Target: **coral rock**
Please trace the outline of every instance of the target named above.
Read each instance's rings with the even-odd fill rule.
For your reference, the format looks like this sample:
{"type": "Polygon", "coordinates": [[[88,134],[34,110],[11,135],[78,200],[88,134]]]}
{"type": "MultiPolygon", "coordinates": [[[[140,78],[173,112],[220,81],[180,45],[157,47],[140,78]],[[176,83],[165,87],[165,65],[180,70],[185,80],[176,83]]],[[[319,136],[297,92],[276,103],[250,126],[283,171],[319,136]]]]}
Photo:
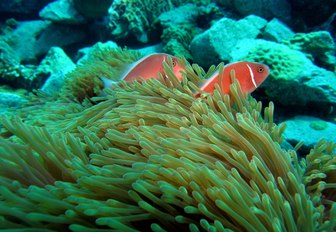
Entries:
{"type": "Polygon", "coordinates": [[[75,8],[72,0],[58,0],[60,1],[56,1],[49,4],[45,7],[39,12],[39,15],[42,19],[49,20],[53,22],[65,24],[82,24],[86,22],[85,18],[81,15],[78,12],[75,8]]]}
{"type": "Polygon", "coordinates": [[[263,36],[264,39],[276,42],[280,42],[286,39],[289,39],[295,35],[295,33],[286,25],[279,20],[275,18],[274,18],[266,25],[263,36]]]}
{"type": "Polygon", "coordinates": [[[324,139],[335,142],[336,144],[336,133],[335,135],[336,128],[336,124],[329,122],[323,120],[318,118],[307,116],[297,116],[285,121],[286,127],[284,134],[285,139],[294,145],[302,141],[306,152],[307,153],[319,140],[324,139]]]}
{"type": "Polygon", "coordinates": [[[67,73],[75,69],[75,65],[69,57],[65,53],[61,48],[57,47],[52,47],[49,51],[44,59],[37,68],[37,72],[46,73],[48,74],[48,77],[41,89],[45,92],[49,94],[55,93],[59,92],[63,85],[65,76],[67,73]]]}
{"type": "Polygon", "coordinates": [[[249,16],[245,18],[237,21],[227,18],[223,18],[217,22],[209,29],[203,33],[196,36],[192,41],[190,45],[190,50],[195,62],[201,65],[205,66],[209,66],[214,63],[217,63],[221,61],[228,61],[230,53],[239,40],[249,38],[257,38],[257,36],[261,34],[261,30],[267,23],[267,21],[257,16],[249,16]]]}

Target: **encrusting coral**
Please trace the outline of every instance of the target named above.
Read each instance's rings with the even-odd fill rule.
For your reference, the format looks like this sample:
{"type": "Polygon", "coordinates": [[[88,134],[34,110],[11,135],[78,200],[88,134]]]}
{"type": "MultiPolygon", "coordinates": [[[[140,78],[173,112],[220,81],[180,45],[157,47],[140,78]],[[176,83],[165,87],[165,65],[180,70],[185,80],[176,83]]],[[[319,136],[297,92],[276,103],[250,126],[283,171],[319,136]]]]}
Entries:
{"type": "Polygon", "coordinates": [[[3,126],[13,135],[9,138],[0,138],[0,201],[0,228],[9,228],[51,231],[109,231],[113,230],[126,231],[325,231],[334,231],[336,218],[335,189],[335,167],[334,145],[321,142],[300,164],[294,150],[287,151],[281,148],[282,136],[285,127],[276,125],[273,121],[273,103],[262,111],[262,105],[250,96],[242,93],[236,81],[231,87],[231,95],[222,95],[218,89],[211,95],[205,94],[196,99],[192,93],[198,89],[194,83],[214,72],[213,66],[207,74],[197,65],[187,65],[182,86],[173,73],[170,65],[164,64],[167,78],[151,79],[142,83],[134,82],[129,83],[123,82],[112,90],[107,91],[104,97],[93,97],[87,106],[72,102],[63,102],[64,110],[52,110],[43,120],[43,126],[31,118],[22,121],[15,117],[2,119],[3,126]],[[67,115],[60,115],[64,111],[68,111],[67,115]]]}
{"type": "Polygon", "coordinates": [[[183,5],[190,3],[207,6],[210,4],[210,0],[170,0],[166,1],[146,0],[142,1],[128,0],[114,0],[109,10],[110,12],[110,17],[109,21],[111,34],[114,38],[124,38],[128,35],[133,35],[139,41],[143,43],[147,43],[148,41],[149,32],[154,28],[158,18],[162,13],[183,5]]]}
{"type": "Polygon", "coordinates": [[[172,54],[183,54],[183,56],[187,59],[192,59],[192,57],[190,53],[188,48],[191,41],[193,37],[193,34],[195,34],[195,30],[193,31],[190,27],[186,26],[177,26],[173,25],[164,29],[161,37],[164,44],[163,51],[172,54]]]}

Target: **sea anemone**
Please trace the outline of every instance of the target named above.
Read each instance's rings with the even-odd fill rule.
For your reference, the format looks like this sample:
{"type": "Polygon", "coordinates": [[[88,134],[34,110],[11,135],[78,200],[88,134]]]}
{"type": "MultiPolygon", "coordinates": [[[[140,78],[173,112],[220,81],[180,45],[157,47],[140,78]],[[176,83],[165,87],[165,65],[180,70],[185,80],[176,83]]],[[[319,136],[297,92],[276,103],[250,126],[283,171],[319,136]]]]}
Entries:
{"type": "Polygon", "coordinates": [[[0,228],[60,231],[109,231],[113,230],[126,231],[293,231],[335,231],[336,206],[334,197],[327,198],[335,189],[335,158],[332,145],[321,142],[303,162],[299,163],[295,151],[282,149],[284,125],[276,125],[273,121],[273,103],[262,111],[262,104],[241,91],[237,81],[232,85],[230,95],[222,95],[218,86],[214,94],[202,94],[200,98],[194,98],[195,83],[208,75],[199,66],[187,64],[182,86],[176,79],[170,65],[165,64],[166,78],[152,79],[141,82],[121,83],[103,97],[91,99],[92,104],[84,107],[79,103],[64,102],[63,108],[79,104],[79,110],[60,116],[64,110],[54,110],[43,119],[43,126],[31,117],[23,121],[16,117],[2,119],[2,124],[13,136],[0,139],[0,200],[0,228]],[[323,190],[313,184],[322,182],[312,173],[317,173],[326,184],[323,190]],[[322,165],[316,165],[320,155],[322,165]]]}

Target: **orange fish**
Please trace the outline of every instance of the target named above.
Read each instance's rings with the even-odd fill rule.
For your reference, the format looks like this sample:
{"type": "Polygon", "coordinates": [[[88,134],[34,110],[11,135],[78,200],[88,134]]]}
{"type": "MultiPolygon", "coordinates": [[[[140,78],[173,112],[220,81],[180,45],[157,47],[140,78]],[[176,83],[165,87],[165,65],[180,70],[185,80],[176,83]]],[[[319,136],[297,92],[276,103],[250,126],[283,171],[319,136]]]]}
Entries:
{"type": "MultiPolygon", "coordinates": [[[[173,71],[176,76],[181,83],[182,79],[182,75],[180,71],[185,69],[178,63],[177,57],[168,54],[162,53],[155,53],[150,55],[146,56],[135,62],[127,66],[126,70],[121,76],[120,80],[124,80],[128,82],[132,81],[134,79],[140,82],[140,76],[145,80],[152,78],[158,79],[158,74],[161,73],[165,77],[164,71],[163,62],[168,62],[168,57],[172,58],[173,71]]],[[[106,78],[102,78],[104,83],[104,87],[110,87],[114,84],[119,82],[118,81],[114,81],[106,78]]]]}
{"type": "MultiPolygon", "coordinates": [[[[231,77],[231,71],[234,70],[235,77],[238,81],[240,85],[243,92],[246,93],[251,93],[266,79],[270,72],[268,66],[260,63],[252,62],[243,61],[239,62],[231,63],[224,66],[224,70],[222,75],[220,79],[218,70],[207,80],[201,85],[200,89],[204,91],[209,93],[213,93],[215,89],[215,84],[218,83],[221,88],[223,94],[228,94],[230,91],[230,84],[232,84],[231,77]],[[221,83],[218,82],[221,80],[221,83]]],[[[200,96],[200,92],[194,96],[198,97],[200,96]]]]}

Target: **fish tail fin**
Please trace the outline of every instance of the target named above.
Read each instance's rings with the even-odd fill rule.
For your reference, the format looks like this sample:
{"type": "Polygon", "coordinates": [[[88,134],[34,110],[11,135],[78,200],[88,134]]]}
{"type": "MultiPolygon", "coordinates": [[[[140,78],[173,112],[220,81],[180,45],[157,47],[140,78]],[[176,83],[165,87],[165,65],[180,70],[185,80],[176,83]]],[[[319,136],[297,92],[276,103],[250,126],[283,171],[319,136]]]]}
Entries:
{"type": "Polygon", "coordinates": [[[105,77],[100,77],[101,81],[102,80],[104,87],[103,89],[112,88],[112,86],[120,82],[113,80],[112,80],[105,77]]]}

